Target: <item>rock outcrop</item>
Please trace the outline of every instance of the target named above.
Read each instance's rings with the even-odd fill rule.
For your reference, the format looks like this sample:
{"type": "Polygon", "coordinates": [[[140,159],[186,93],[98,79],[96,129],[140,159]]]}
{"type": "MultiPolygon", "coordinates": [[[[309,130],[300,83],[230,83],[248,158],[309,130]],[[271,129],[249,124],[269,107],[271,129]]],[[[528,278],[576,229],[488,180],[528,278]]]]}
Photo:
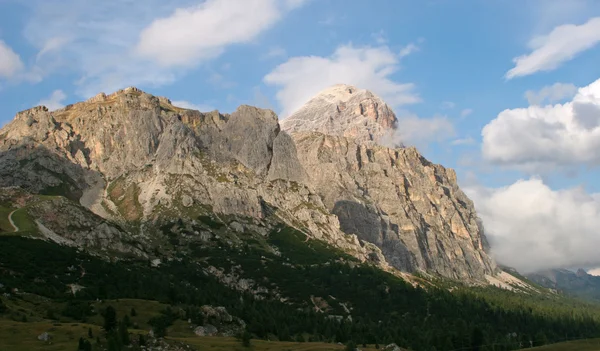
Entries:
{"type": "Polygon", "coordinates": [[[331,135],[349,137],[361,142],[378,141],[396,127],[397,119],[391,108],[383,100],[367,90],[357,88],[353,86],[342,84],[338,84],[322,91],[309,101],[293,114],[281,121],[282,129],[290,133],[310,131],[331,135]]]}
{"type": "MultiPolygon", "coordinates": [[[[216,112],[202,113],[173,106],[168,99],[156,97],[134,88],[128,88],[109,95],[100,94],[91,99],[50,113],[45,107],[38,107],[18,113],[14,120],[0,131],[0,187],[17,186],[33,194],[63,195],[79,203],[105,219],[116,222],[138,240],[153,245],[160,245],[160,235],[156,235],[160,223],[178,218],[196,222],[198,215],[216,215],[238,223],[238,229],[266,235],[272,227],[282,222],[302,230],[306,235],[326,241],[365,260],[374,255],[383,258],[376,247],[362,244],[356,237],[342,233],[336,216],[327,212],[319,196],[305,184],[306,174],[300,165],[292,139],[280,129],[276,115],[271,111],[243,105],[230,115],[216,112]]],[[[92,245],[117,233],[97,229],[95,237],[87,236],[86,242],[92,245]]],[[[56,228],[49,220],[41,219],[41,224],[49,229],[56,228]]]]}
{"type": "Polygon", "coordinates": [[[344,85],[337,85],[319,94],[293,115],[282,121],[282,128],[291,134],[296,144],[298,156],[312,186],[322,199],[328,210],[338,217],[342,230],[348,234],[356,234],[360,239],[378,245],[391,265],[404,271],[413,272],[417,270],[435,272],[447,277],[462,279],[479,279],[494,274],[495,264],[486,252],[487,243],[472,202],[458,187],[455,171],[428,162],[415,148],[388,148],[372,142],[392,132],[395,127],[396,118],[390,108],[371,92],[344,85]]]}
{"type": "Polygon", "coordinates": [[[396,127],[396,118],[390,107],[370,92],[339,84],[321,93],[280,125],[273,111],[243,105],[232,114],[204,113],[173,106],[168,99],[150,95],[135,88],[128,88],[109,95],[100,94],[91,99],[50,113],[45,107],[38,107],[18,113],[14,120],[0,131],[0,187],[16,186],[32,194],[61,195],[78,204],[62,199],[50,199],[28,207],[28,212],[48,236],[57,235],[84,247],[109,247],[113,250],[124,251],[127,247],[116,244],[132,239],[147,246],[138,252],[152,252],[151,247],[165,247],[165,232],[158,229],[176,219],[184,219],[183,231],[169,232],[171,236],[197,235],[200,241],[208,241],[213,235],[206,226],[198,226],[198,218],[217,218],[236,234],[265,236],[283,222],[302,231],[309,237],[325,241],[359,258],[387,267],[388,263],[404,271],[429,271],[453,278],[482,280],[494,271],[494,264],[486,252],[486,241],[472,203],[458,188],[454,171],[429,163],[413,148],[386,148],[375,143],[396,127]],[[52,208],[58,208],[62,214],[51,216],[52,208]],[[91,217],[79,205],[91,210],[96,217],[91,217]]]}
{"type": "Polygon", "coordinates": [[[300,160],[309,176],[310,182],[329,210],[338,217],[343,231],[348,234],[356,234],[360,239],[373,243],[381,248],[388,262],[396,268],[409,272],[417,270],[432,271],[451,278],[479,278],[493,273],[494,263],[485,251],[487,244],[472,202],[458,187],[454,171],[429,162],[420,155],[415,148],[390,149],[382,146],[361,144],[355,139],[306,132],[293,134],[297,147],[300,160]]]}

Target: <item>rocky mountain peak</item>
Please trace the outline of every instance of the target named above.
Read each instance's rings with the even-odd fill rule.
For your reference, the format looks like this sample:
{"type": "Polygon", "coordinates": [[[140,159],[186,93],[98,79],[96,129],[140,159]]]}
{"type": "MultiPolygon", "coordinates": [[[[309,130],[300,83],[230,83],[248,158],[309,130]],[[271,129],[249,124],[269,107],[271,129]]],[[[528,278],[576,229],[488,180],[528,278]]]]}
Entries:
{"type": "Polygon", "coordinates": [[[324,134],[354,138],[360,141],[377,141],[396,127],[397,119],[390,106],[386,104],[383,100],[371,92],[367,90],[344,84],[337,84],[326,89],[317,94],[295,113],[281,121],[281,128],[289,133],[312,131],[320,132],[324,134]]]}

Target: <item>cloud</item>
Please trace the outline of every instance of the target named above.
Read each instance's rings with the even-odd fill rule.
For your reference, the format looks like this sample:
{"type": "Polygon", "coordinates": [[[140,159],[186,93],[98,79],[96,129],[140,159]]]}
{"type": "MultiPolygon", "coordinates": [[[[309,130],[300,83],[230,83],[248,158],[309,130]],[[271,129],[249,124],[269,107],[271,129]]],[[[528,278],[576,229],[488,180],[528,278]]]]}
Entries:
{"type": "Polygon", "coordinates": [[[411,145],[424,150],[431,142],[440,142],[452,138],[455,134],[454,126],[450,120],[445,116],[434,116],[430,118],[421,118],[414,114],[398,117],[397,127],[392,135],[387,135],[381,138],[380,143],[385,146],[390,147],[396,147],[400,145],[411,145]]]}
{"type": "Polygon", "coordinates": [[[37,106],[45,106],[51,111],[53,111],[64,107],[63,103],[67,96],[62,90],[56,90],[52,92],[52,93],[49,97],[41,100],[37,103],[37,106]]]}
{"type": "Polygon", "coordinates": [[[203,112],[208,112],[213,111],[216,109],[215,108],[209,105],[203,104],[196,104],[183,100],[179,100],[177,101],[173,101],[171,102],[173,106],[179,107],[187,109],[195,110],[203,112]]]}
{"type": "Polygon", "coordinates": [[[452,109],[457,105],[453,102],[449,101],[444,101],[443,103],[442,101],[441,108],[444,109],[452,109]]]}
{"type": "Polygon", "coordinates": [[[420,50],[419,46],[413,43],[409,43],[409,44],[400,50],[399,57],[401,58],[409,55],[420,50]]]}
{"type": "Polygon", "coordinates": [[[464,118],[472,114],[473,112],[473,110],[469,108],[465,109],[463,109],[460,113],[461,118],[464,118]]]}
{"type": "Polygon", "coordinates": [[[589,274],[595,276],[600,276],[600,268],[593,268],[595,269],[591,269],[586,272],[589,274]]]}
{"type": "Polygon", "coordinates": [[[468,196],[474,201],[476,209],[483,221],[486,235],[489,239],[493,256],[501,263],[516,268],[524,274],[545,269],[571,267],[587,267],[600,265],[600,256],[598,256],[600,219],[600,194],[588,194],[581,188],[576,188],[554,191],[537,178],[532,178],[528,180],[520,180],[509,186],[497,189],[478,187],[468,187],[464,189],[468,196]]]}
{"type": "Polygon", "coordinates": [[[558,102],[563,100],[567,98],[571,98],[575,95],[577,91],[577,87],[573,84],[559,83],[552,84],[554,85],[544,86],[541,90],[537,91],[530,90],[526,91],[525,96],[528,101],[530,105],[541,105],[546,102],[551,103],[558,102]]]}
{"type": "Polygon", "coordinates": [[[14,52],[3,40],[0,40],[0,78],[9,78],[13,77],[24,69],[24,65],[19,55],[14,52]]]}
{"type": "Polygon", "coordinates": [[[530,75],[540,71],[550,71],[556,69],[562,64],[572,59],[577,55],[595,46],[600,40],[600,17],[595,17],[580,25],[562,25],[555,28],[547,35],[533,38],[529,43],[529,47],[533,50],[531,53],[514,58],[513,61],[516,65],[506,73],[505,78],[510,79],[517,77],[530,75]]]}
{"type": "Polygon", "coordinates": [[[493,163],[521,169],[533,173],[544,172],[561,168],[573,168],[582,164],[592,167],[600,165],[600,89],[600,79],[586,87],[580,88],[574,98],[569,102],[552,106],[531,106],[527,108],[509,109],[503,111],[483,128],[482,133],[483,140],[482,151],[484,158],[493,163]]]}
{"type": "Polygon", "coordinates": [[[197,6],[177,9],[171,16],[155,20],[143,30],[140,36],[140,40],[135,49],[137,53],[164,66],[191,66],[220,55],[228,45],[250,42],[281,19],[286,11],[301,4],[301,1],[257,0],[246,0],[241,2],[237,0],[209,0],[197,6]]]}
{"type": "Polygon", "coordinates": [[[452,145],[471,145],[475,143],[475,140],[471,137],[465,137],[467,138],[462,138],[456,139],[451,142],[452,145]]]}
{"type": "Polygon", "coordinates": [[[280,47],[271,47],[267,52],[262,58],[265,59],[281,57],[283,57],[287,56],[287,53],[285,49],[280,47]]]}
{"type": "Polygon", "coordinates": [[[35,71],[41,76],[46,76],[58,71],[70,71],[79,76],[75,83],[79,87],[77,93],[83,97],[92,96],[101,91],[110,92],[129,86],[147,86],[154,87],[173,83],[191,69],[221,54],[231,45],[248,43],[270,28],[287,13],[304,2],[288,0],[252,0],[240,2],[233,0],[208,0],[198,5],[199,0],[147,0],[142,7],[137,2],[129,0],[98,1],[62,0],[32,0],[25,3],[31,13],[25,27],[24,34],[29,43],[38,50],[35,71]]]}
{"type": "Polygon", "coordinates": [[[282,109],[281,116],[286,117],[293,113],[307,101],[323,89],[336,84],[348,84],[372,91],[383,98],[386,102],[393,106],[397,106],[419,102],[420,98],[414,91],[414,85],[410,83],[400,83],[390,78],[399,68],[401,55],[394,53],[386,46],[371,47],[367,46],[358,47],[351,44],[339,46],[329,57],[313,56],[292,57],[269,73],[263,78],[264,82],[279,87],[276,97],[282,109]]]}

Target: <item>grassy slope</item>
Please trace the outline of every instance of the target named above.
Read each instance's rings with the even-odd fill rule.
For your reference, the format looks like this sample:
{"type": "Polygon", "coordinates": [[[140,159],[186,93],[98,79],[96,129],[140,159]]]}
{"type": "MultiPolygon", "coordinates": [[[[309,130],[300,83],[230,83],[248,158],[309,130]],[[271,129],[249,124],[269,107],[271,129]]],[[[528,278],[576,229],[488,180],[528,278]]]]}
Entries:
{"type": "Polygon", "coordinates": [[[586,339],[588,340],[583,340],[567,342],[560,343],[533,348],[524,349],[524,350],[539,351],[600,351],[600,339],[586,339]]]}

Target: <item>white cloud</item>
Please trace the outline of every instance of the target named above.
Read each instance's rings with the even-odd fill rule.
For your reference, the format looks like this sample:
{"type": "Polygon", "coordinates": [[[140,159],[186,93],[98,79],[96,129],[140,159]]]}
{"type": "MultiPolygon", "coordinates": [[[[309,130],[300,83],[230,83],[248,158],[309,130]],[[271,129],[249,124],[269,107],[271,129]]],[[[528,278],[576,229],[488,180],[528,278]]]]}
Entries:
{"type": "Polygon", "coordinates": [[[472,114],[473,112],[473,110],[469,108],[465,109],[463,109],[460,114],[461,117],[464,118],[472,114]]]}
{"type": "Polygon", "coordinates": [[[455,133],[454,127],[451,121],[445,116],[436,116],[429,118],[421,118],[413,114],[398,117],[397,127],[393,134],[384,136],[380,141],[382,145],[390,147],[395,147],[399,145],[411,145],[424,150],[431,142],[440,142],[454,137],[455,133]]]}
{"type": "Polygon", "coordinates": [[[85,97],[92,96],[101,91],[110,92],[129,86],[158,86],[172,83],[193,67],[222,53],[229,45],[249,42],[269,28],[293,8],[301,5],[304,1],[280,0],[258,0],[246,1],[224,0],[209,0],[198,6],[199,0],[147,0],[142,7],[137,2],[129,0],[95,1],[89,0],[32,0],[25,3],[32,10],[25,29],[25,36],[32,45],[38,49],[35,71],[42,77],[56,71],[70,70],[79,75],[77,93],[85,97]]]}
{"type": "MultiPolygon", "coordinates": [[[[408,45],[401,49],[399,55],[401,58],[407,56],[420,50],[419,46],[413,43],[409,43],[408,45]]],[[[422,40],[419,41],[422,42],[422,40]]]]}
{"type": "Polygon", "coordinates": [[[541,90],[537,91],[530,90],[526,91],[525,96],[528,101],[530,105],[541,105],[547,101],[548,103],[552,103],[561,101],[567,98],[571,98],[575,95],[577,91],[577,87],[573,84],[559,83],[552,84],[554,85],[544,86],[541,90]]]}
{"type": "Polygon", "coordinates": [[[183,100],[179,100],[177,101],[173,101],[171,102],[173,106],[179,107],[187,109],[195,110],[203,112],[208,112],[213,111],[216,109],[215,108],[209,105],[203,104],[196,104],[183,100]]]}
{"type": "Polygon", "coordinates": [[[600,40],[600,17],[596,17],[583,24],[579,25],[562,25],[555,28],[547,35],[533,38],[529,43],[529,47],[533,50],[531,53],[514,58],[513,61],[516,65],[506,73],[506,78],[511,79],[515,77],[529,75],[541,71],[548,71],[556,69],[563,63],[572,59],[578,54],[595,46],[600,40]]]}
{"type": "Polygon", "coordinates": [[[17,54],[2,40],[0,40],[0,78],[11,78],[24,69],[24,66],[18,54],[17,54]]]}
{"type": "Polygon", "coordinates": [[[483,221],[486,235],[490,241],[492,254],[499,262],[516,268],[524,273],[545,269],[568,267],[581,267],[598,266],[600,262],[598,251],[600,240],[598,233],[600,226],[600,194],[589,194],[580,188],[576,188],[554,191],[537,178],[526,180],[520,180],[506,188],[490,189],[479,187],[468,187],[464,189],[468,196],[474,200],[476,209],[483,221]]]}
{"type": "Polygon", "coordinates": [[[264,77],[264,82],[279,87],[276,97],[283,110],[280,116],[287,117],[320,91],[335,84],[348,84],[372,91],[383,98],[389,105],[396,106],[419,102],[420,98],[414,91],[414,85],[410,83],[400,83],[389,77],[399,69],[400,55],[393,52],[386,46],[373,47],[367,46],[359,47],[349,44],[339,46],[330,57],[312,56],[292,57],[264,77]]]}
{"type": "Polygon", "coordinates": [[[263,55],[263,59],[282,57],[288,56],[287,55],[287,53],[285,49],[280,47],[273,47],[269,49],[265,55],[263,55]]]}
{"type": "Polygon", "coordinates": [[[185,66],[196,65],[200,62],[220,55],[228,45],[250,42],[281,19],[285,12],[290,9],[289,5],[299,6],[301,1],[255,0],[208,0],[202,4],[192,7],[178,9],[170,16],[156,20],[141,32],[139,43],[136,48],[137,53],[164,66],[185,66]]]}
{"type": "Polygon", "coordinates": [[[482,131],[483,141],[482,150],[484,158],[494,163],[519,168],[532,172],[541,172],[555,169],[559,167],[576,167],[582,164],[593,167],[600,165],[600,90],[600,79],[586,87],[580,88],[572,101],[552,106],[536,106],[502,111],[497,117],[486,125],[482,131]]]}
{"type": "Polygon", "coordinates": [[[451,142],[452,145],[471,145],[475,143],[475,140],[471,137],[465,137],[467,138],[462,138],[456,139],[451,142]]]}
{"type": "Polygon", "coordinates": [[[382,45],[387,44],[388,40],[385,31],[381,30],[378,32],[374,33],[371,35],[377,44],[382,45]]]}
{"type": "Polygon", "coordinates": [[[589,274],[595,276],[600,276],[600,268],[593,268],[595,269],[591,269],[586,272],[589,274]]]}
{"type": "Polygon", "coordinates": [[[62,90],[56,90],[52,92],[52,94],[47,98],[43,99],[37,103],[37,106],[45,106],[51,111],[53,111],[64,107],[63,103],[67,96],[62,90]]]}
{"type": "Polygon", "coordinates": [[[441,105],[442,109],[452,109],[457,105],[454,102],[448,101],[443,101],[441,105]]]}

